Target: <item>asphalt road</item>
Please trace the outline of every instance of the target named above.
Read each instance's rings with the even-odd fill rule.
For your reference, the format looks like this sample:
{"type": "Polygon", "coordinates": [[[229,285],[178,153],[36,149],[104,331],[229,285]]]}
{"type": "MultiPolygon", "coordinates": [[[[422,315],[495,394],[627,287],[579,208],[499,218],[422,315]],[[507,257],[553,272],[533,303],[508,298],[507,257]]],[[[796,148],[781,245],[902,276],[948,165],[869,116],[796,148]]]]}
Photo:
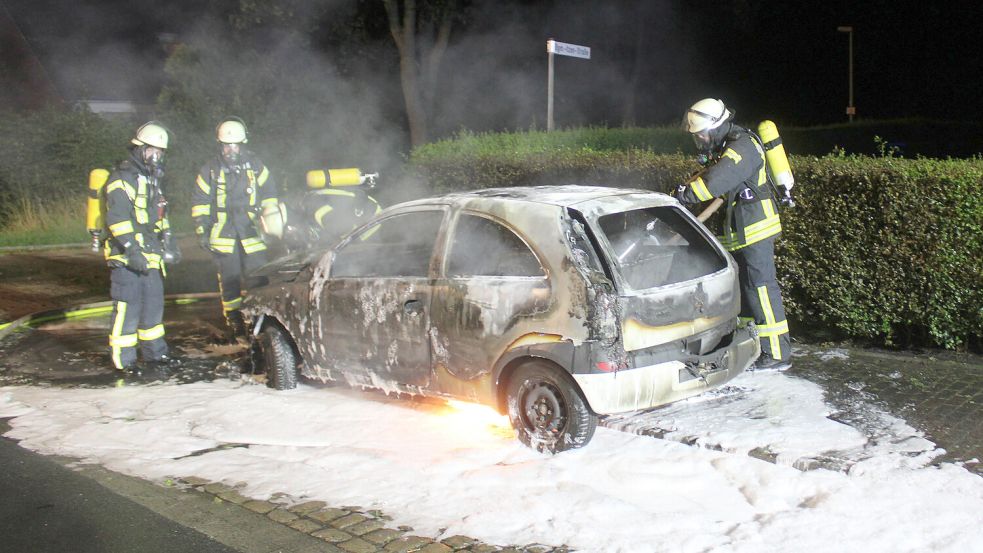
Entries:
{"type": "MultiPolygon", "coordinates": [[[[0,551],[42,553],[150,553],[222,553],[229,552],[252,553],[342,553],[342,549],[236,505],[195,490],[163,486],[109,471],[99,466],[78,464],[72,459],[40,455],[20,447],[14,440],[0,438],[0,551]]],[[[0,435],[10,430],[6,420],[0,418],[0,435]]]]}
{"type": "Polygon", "coordinates": [[[192,551],[221,553],[236,551],[195,530],[177,523],[131,500],[120,496],[93,480],[63,466],[48,458],[31,452],[4,438],[0,440],[0,498],[0,537],[5,551],[58,552],[123,552],[150,551],[163,553],[192,551]]]}

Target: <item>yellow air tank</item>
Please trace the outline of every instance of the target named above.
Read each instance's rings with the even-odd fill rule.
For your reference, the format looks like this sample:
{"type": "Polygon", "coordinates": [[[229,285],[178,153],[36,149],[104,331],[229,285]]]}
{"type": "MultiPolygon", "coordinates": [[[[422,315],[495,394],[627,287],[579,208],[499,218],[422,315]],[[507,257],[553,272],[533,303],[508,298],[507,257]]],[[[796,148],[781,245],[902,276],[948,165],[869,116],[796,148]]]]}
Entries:
{"type": "Polygon", "coordinates": [[[306,178],[308,187],[312,189],[319,189],[328,186],[336,187],[345,186],[356,186],[363,183],[365,179],[359,168],[346,168],[344,169],[312,170],[307,172],[306,178]]]}
{"type": "Polygon", "coordinates": [[[92,238],[92,246],[94,251],[99,251],[101,236],[105,222],[105,197],[103,189],[107,182],[110,173],[107,169],[97,168],[90,171],[89,177],[88,190],[86,222],[86,227],[92,238]]]}
{"type": "Polygon", "coordinates": [[[794,205],[791,196],[791,191],[794,185],[794,178],[791,171],[790,164],[783,143],[776,126],[771,120],[765,120],[758,125],[758,134],[763,143],[768,169],[771,174],[775,184],[784,188],[784,197],[780,200],[787,205],[794,205]]]}

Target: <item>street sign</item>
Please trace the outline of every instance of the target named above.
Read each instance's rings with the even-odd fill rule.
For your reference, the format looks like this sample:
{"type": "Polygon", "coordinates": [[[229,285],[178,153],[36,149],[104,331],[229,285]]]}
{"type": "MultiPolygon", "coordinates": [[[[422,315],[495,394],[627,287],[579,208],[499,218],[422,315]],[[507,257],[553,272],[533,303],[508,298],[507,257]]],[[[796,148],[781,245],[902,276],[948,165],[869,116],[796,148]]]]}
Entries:
{"type": "Polygon", "coordinates": [[[553,109],[554,67],[554,55],[560,55],[580,58],[583,59],[590,59],[590,48],[585,46],[559,42],[552,39],[547,40],[548,64],[548,77],[547,92],[548,96],[547,109],[547,131],[554,131],[553,109]]]}
{"type": "Polygon", "coordinates": [[[853,106],[848,106],[846,109],[846,114],[849,115],[855,115],[856,113],[856,108],[853,106]]]}
{"type": "Polygon", "coordinates": [[[590,47],[560,42],[553,40],[547,40],[547,52],[553,54],[575,57],[585,59],[590,59],[590,47]]]}

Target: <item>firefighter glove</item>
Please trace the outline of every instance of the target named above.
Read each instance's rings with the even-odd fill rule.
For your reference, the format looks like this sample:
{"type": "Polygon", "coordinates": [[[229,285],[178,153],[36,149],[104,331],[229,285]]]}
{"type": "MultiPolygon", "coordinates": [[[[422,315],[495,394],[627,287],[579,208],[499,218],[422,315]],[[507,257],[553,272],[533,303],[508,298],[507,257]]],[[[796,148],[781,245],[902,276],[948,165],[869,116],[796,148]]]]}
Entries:
{"type": "Polygon", "coordinates": [[[163,261],[168,264],[177,264],[181,261],[182,255],[180,250],[175,243],[173,247],[169,247],[165,248],[163,255],[163,261]]]}
{"type": "Polygon", "coordinates": [[[143,274],[148,273],[148,262],[146,257],[140,247],[135,245],[132,245],[126,248],[127,265],[132,271],[143,274]]]}
{"type": "Polygon", "coordinates": [[[686,193],[688,186],[685,184],[680,184],[677,188],[673,194],[673,197],[677,199],[680,202],[685,204],[688,203],[693,203],[686,199],[686,193]]]}
{"type": "Polygon", "coordinates": [[[176,240],[170,231],[165,231],[162,236],[163,248],[163,262],[170,264],[175,264],[179,263],[182,257],[181,252],[176,240]]]}

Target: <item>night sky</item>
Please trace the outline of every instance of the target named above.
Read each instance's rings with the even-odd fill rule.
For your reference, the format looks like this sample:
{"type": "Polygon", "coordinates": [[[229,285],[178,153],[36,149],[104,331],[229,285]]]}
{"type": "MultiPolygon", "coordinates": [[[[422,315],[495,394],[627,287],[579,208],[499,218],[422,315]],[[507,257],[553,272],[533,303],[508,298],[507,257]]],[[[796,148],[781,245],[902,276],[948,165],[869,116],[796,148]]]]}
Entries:
{"type": "MultiPolygon", "coordinates": [[[[503,97],[484,81],[467,81],[472,72],[492,73],[497,87],[524,81],[527,95],[545,98],[546,38],[590,46],[593,54],[591,61],[563,58],[557,61],[558,113],[569,124],[621,124],[624,83],[630,78],[636,44],[647,54],[638,71],[636,122],[641,125],[676,123],[687,105],[704,96],[722,97],[743,119],[772,118],[783,123],[816,124],[844,122],[848,90],[848,35],[837,31],[839,25],[854,26],[855,102],[859,118],[927,118],[976,121],[983,119],[980,84],[983,61],[980,33],[983,9],[970,2],[929,3],[888,1],[760,2],[730,0],[718,2],[622,1],[488,1],[473,2],[466,18],[456,26],[444,71],[443,101],[451,105],[472,101],[477,108],[449,108],[444,115],[447,128],[521,126],[524,119],[502,120],[499,113],[479,108],[483,102],[501,102],[503,97]]],[[[202,3],[183,0],[152,2],[41,0],[0,0],[38,55],[61,94],[69,98],[125,96],[151,102],[160,86],[164,55],[156,36],[160,31],[181,34],[201,19],[237,2],[202,3]]],[[[378,70],[392,72],[396,60],[393,49],[393,64],[378,70]]],[[[380,35],[379,43],[392,42],[387,34],[380,35]]]]}

